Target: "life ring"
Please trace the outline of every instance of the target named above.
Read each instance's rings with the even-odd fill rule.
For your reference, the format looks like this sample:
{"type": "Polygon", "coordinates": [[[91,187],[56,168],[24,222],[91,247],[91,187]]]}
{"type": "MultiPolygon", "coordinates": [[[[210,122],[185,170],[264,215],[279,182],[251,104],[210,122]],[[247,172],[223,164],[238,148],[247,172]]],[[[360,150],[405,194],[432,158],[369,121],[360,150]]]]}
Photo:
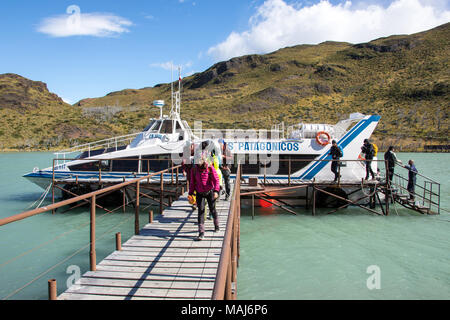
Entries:
{"type": "Polygon", "coordinates": [[[326,132],[325,131],[321,131],[317,133],[316,137],[316,141],[319,145],[324,146],[328,145],[329,144],[331,139],[330,135],[326,132]],[[324,134],[326,137],[326,139],[323,139],[324,134]]]}

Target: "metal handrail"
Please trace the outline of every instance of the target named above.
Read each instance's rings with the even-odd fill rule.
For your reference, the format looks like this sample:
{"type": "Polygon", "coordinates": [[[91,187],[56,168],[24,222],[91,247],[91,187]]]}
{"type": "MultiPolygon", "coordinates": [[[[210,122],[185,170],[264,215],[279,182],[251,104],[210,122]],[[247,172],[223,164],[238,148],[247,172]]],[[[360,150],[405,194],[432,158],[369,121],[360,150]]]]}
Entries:
{"type": "Polygon", "coordinates": [[[212,299],[215,300],[227,300],[236,299],[236,292],[232,287],[232,282],[236,283],[237,267],[239,255],[240,223],[240,196],[241,174],[241,166],[239,163],[229,210],[227,224],[221,251],[221,254],[213,290],[212,299]]]}
{"type": "Polygon", "coordinates": [[[65,200],[40,208],[23,212],[6,218],[0,219],[0,226],[1,226],[24,219],[33,216],[52,210],[86,199],[95,197],[102,194],[112,191],[117,190],[130,185],[139,183],[142,180],[144,180],[153,176],[160,175],[164,173],[181,167],[180,165],[170,168],[154,173],[149,174],[145,176],[137,178],[108,187],[65,200]]]}

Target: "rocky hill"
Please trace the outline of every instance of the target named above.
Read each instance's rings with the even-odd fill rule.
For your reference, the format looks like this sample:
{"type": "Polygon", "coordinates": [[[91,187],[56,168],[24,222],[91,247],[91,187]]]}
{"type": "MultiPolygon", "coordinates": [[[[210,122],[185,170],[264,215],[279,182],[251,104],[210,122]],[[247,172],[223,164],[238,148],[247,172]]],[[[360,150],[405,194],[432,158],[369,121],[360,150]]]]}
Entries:
{"type": "Polygon", "coordinates": [[[0,150],[38,150],[53,149],[67,146],[71,144],[105,137],[110,134],[107,129],[98,130],[96,122],[83,117],[83,111],[66,103],[54,93],[49,92],[46,83],[30,80],[15,74],[0,74],[0,150]]]}
{"type": "MultiPolygon", "coordinates": [[[[450,22],[432,30],[410,35],[396,35],[360,44],[325,42],[318,45],[300,45],[281,49],[269,54],[238,57],[215,64],[206,70],[183,79],[182,106],[182,117],[192,125],[194,120],[203,120],[203,127],[228,128],[270,128],[272,124],[283,121],[288,125],[300,122],[326,122],[333,123],[353,112],[382,115],[382,119],[374,134],[376,142],[383,147],[392,143],[406,150],[420,150],[425,143],[448,143],[450,87],[449,57],[450,47],[450,22]]],[[[158,116],[160,110],[150,106],[154,99],[170,100],[170,83],[139,89],[128,89],[108,94],[104,97],[81,100],[72,107],[70,118],[59,117],[59,121],[66,125],[77,123],[76,127],[82,130],[77,140],[86,140],[103,135],[89,129],[96,125],[113,134],[124,134],[142,129],[148,123],[148,118],[158,116]]],[[[26,115],[34,111],[30,103],[26,115]]],[[[54,126],[48,133],[57,132],[58,127],[54,126]]],[[[61,141],[66,141],[70,135],[65,134],[61,141]]],[[[54,104],[62,108],[69,107],[62,104],[54,104]]],[[[14,143],[0,141],[12,147],[14,143]]],[[[6,109],[0,103],[0,111],[6,109]]],[[[3,136],[10,134],[4,131],[3,136]]]]}

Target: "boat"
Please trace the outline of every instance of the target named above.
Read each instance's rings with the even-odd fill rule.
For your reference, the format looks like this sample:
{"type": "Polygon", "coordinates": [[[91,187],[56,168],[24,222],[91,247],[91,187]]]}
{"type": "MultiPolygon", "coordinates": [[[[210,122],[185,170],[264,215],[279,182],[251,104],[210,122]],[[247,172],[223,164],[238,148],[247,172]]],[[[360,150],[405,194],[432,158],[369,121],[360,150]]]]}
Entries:
{"type": "MultiPolygon", "coordinates": [[[[380,120],[380,116],[355,113],[335,124],[323,124],[299,123],[285,128],[284,123],[272,126],[271,130],[213,130],[191,129],[187,122],[181,119],[181,76],[178,85],[178,91],[174,92],[172,84],[171,109],[169,115],[163,115],[164,100],[153,101],[153,106],[160,108],[160,118],[152,118],[142,132],[103,140],[74,147],[67,150],[56,152],[52,165],[43,169],[36,168],[23,176],[47,191],[53,181],[91,185],[86,192],[99,187],[99,181],[106,183],[116,183],[145,176],[150,173],[157,172],[181,163],[183,159],[191,162],[194,155],[191,150],[197,150],[202,145],[215,152],[221,159],[222,153],[221,143],[226,143],[232,155],[231,166],[233,179],[237,168],[237,163],[241,163],[244,179],[253,178],[282,182],[287,181],[332,181],[334,176],[330,169],[331,164],[329,152],[332,140],[336,140],[344,153],[340,166],[341,174],[341,181],[359,181],[365,177],[365,165],[363,161],[348,161],[344,160],[362,160],[361,149],[364,139],[369,139],[380,120]]],[[[372,169],[377,173],[377,163],[373,160],[372,169]]],[[[58,188],[56,196],[65,196],[58,188]]],[[[183,180],[185,176],[179,171],[179,179],[183,180]]],[[[172,176],[167,172],[163,179],[168,179],[172,176]]],[[[346,195],[352,190],[344,190],[346,195]]],[[[158,182],[160,177],[154,177],[158,182]]]]}

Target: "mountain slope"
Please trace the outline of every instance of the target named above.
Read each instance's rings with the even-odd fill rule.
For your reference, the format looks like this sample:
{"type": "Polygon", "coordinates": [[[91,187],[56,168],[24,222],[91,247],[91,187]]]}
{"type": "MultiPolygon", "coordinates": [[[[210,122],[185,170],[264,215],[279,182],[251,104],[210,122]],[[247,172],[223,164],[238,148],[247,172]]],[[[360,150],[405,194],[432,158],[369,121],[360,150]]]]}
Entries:
{"type": "Polygon", "coordinates": [[[66,103],[54,93],[49,92],[45,83],[31,80],[15,74],[0,74],[0,150],[21,150],[54,149],[89,140],[106,137],[111,133],[106,129],[97,130],[98,123],[84,117],[82,110],[66,103]]]}
{"type": "MultiPolygon", "coordinates": [[[[375,140],[384,145],[392,143],[411,149],[416,149],[425,143],[446,143],[449,122],[448,118],[450,95],[449,54],[450,50],[450,22],[431,30],[411,35],[399,35],[379,39],[366,43],[353,45],[348,43],[327,42],[316,45],[301,45],[282,49],[266,55],[249,55],[218,63],[206,70],[183,79],[183,98],[182,115],[191,123],[195,120],[202,120],[205,127],[269,128],[276,121],[284,121],[289,124],[297,123],[301,119],[305,121],[333,123],[353,112],[382,115],[382,119],[375,133],[375,140]]],[[[135,126],[142,127],[150,115],[157,115],[157,111],[148,107],[154,99],[170,100],[170,84],[162,84],[151,88],[114,92],[102,98],[83,100],[76,104],[85,108],[95,106],[117,105],[136,108],[140,106],[143,119],[129,115],[135,126]]]]}
{"type": "MultiPolygon", "coordinates": [[[[448,143],[450,87],[449,57],[450,47],[450,22],[431,30],[411,35],[398,35],[377,39],[367,43],[355,44],[328,41],[317,45],[300,45],[281,49],[270,54],[244,56],[217,63],[206,70],[183,79],[182,104],[182,117],[192,125],[194,120],[202,120],[204,128],[270,128],[272,124],[284,120],[286,125],[301,122],[324,122],[333,123],[353,112],[382,115],[381,121],[374,134],[375,140],[383,150],[389,144],[400,146],[405,150],[420,150],[425,143],[448,143]]],[[[169,105],[170,97],[170,83],[141,89],[128,89],[108,94],[104,97],[83,99],[71,107],[58,103],[52,104],[52,111],[48,112],[47,107],[34,108],[31,102],[24,108],[8,108],[28,117],[47,114],[54,117],[44,134],[57,138],[66,144],[90,140],[108,135],[125,134],[138,131],[145,127],[149,117],[159,117],[159,109],[150,106],[154,99],[164,99],[169,105]],[[75,125],[80,130],[70,138],[71,126],[61,133],[57,122],[67,126],[75,125]],[[105,132],[97,133],[99,127],[105,132]]],[[[7,130],[0,134],[0,144],[16,149],[20,142],[29,139],[36,139],[35,147],[49,147],[32,133],[33,127],[27,122],[22,122],[23,127],[31,126],[27,132],[17,133],[23,138],[13,139],[7,130]]],[[[0,103],[0,112],[7,110],[0,103]]],[[[2,91],[0,81],[0,96],[5,95],[2,91]]],[[[47,121],[44,115],[42,122],[47,121]]]]}

